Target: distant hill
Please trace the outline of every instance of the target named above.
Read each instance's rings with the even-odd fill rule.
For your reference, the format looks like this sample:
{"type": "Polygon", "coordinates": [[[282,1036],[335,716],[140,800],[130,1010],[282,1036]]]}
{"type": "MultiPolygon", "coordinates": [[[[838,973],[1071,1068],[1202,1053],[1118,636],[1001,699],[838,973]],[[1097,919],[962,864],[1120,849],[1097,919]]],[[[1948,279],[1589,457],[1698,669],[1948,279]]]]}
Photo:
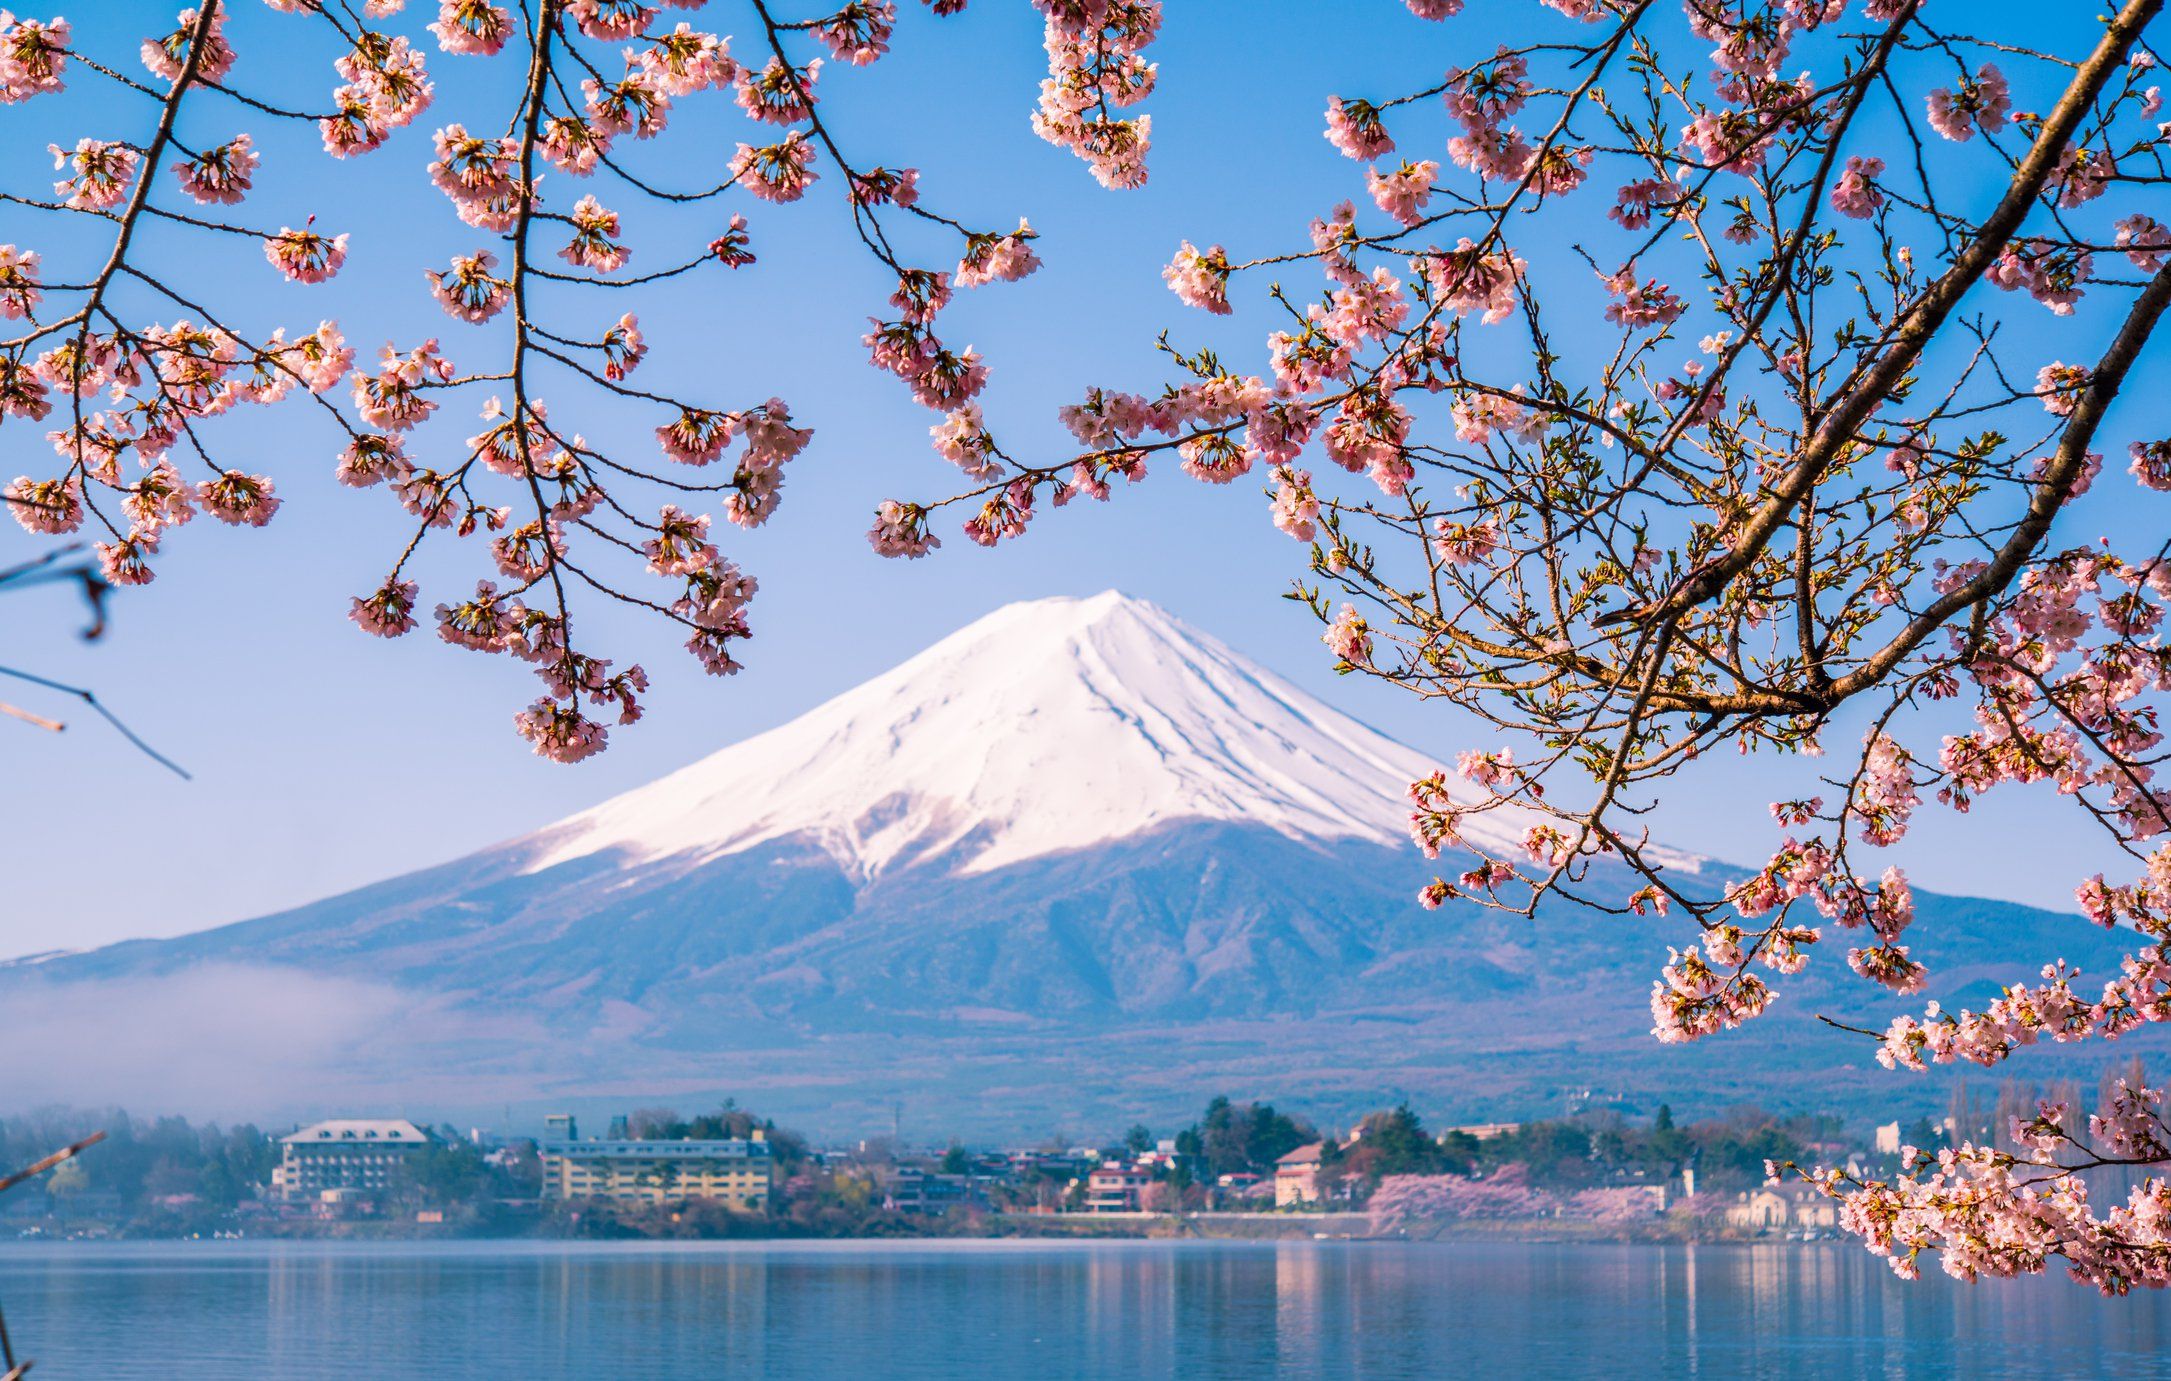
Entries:
{"type": "MultiPolygon", "coordinates": [[[[1502,1117],[1557,1111],[1575,1099],[1688,1109],[1745,1100],[1841,1107],[1937,1099],[1933,1086],[1876,1071],[1866,1043],[1816,1022],[1818,1012],[1879,1025],[1894,1007],[1825,952],[1751,1031],[1680,1051],[1650,1041],[1645,993],[1682,926],[1561,907],[1534,923],[1468,907],[1427,914],[1412,899],[1432,869],[1405,841],[1403,787],[1436,765],[1297,690],[1149,604],[1110,594],[1011,605],[807,715],[531,836],[278,915],[186,936],[0,965],[0,999],[29,1012],[103,1012],[102,1064],[60,1041],[27,1063],[40,1096],[254,1098],[298,1109],[696,1100],[728,1094],[817,1132],[885,1127],[901,1102],[921,1128],[1023,1136],[1188,1116],[1209,1092],[1273,1098],[1331,1120],[1405,1096],[1436,1117],[1502,1117]]],[[[1913,942],[1945,1001],[1979,1003],[2054,954],[2105,972],[2118,940],[2069,917],[1993,902],[1924,896],[1913,942]]],[[[1670,866],[1699,875],[1705,861],[1675,852],[1670,866]]]]}

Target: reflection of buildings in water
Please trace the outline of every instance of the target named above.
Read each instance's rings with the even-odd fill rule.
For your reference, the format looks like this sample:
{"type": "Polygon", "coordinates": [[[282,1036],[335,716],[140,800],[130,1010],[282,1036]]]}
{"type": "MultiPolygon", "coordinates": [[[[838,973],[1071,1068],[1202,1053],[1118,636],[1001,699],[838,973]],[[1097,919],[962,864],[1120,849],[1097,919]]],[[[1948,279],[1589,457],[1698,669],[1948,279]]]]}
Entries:
{"type": "Polygon", "coordinates": [[[1787,1267],[1794,1249],[1774,1244],[1754,1244],[1745,1249],[1745,1293],[1750,1321],[1760,1332],[1776,1324],[1785,1314],[1788,1304],[1789,1273],[1787,1267]]]}
{"type": "MultiPolygon", "coordinates": [[[[311,1250],[306,1247],[272,1254],[265,1263],[266,1361],[271,1364],[287,1363],[301,1368],[319,1363],[334,1344],[333,1323],[337,1316],[357,1312],[356,1294],[364,1296],[359,1310],[369,1310],[366,1290],[356,1284],[368,1277],[354,1274],[354,1263],[330,1249],[311,1250]]],[[[206,1310],[206,1316],[219,1317],[221,1310],[206,1310]]],[[[234,1326],[231,1314],[222,1326],[234,1326]]]]}
{"type": "Polygon", "coordinates": [[[1661,1297],[1669,1302],[1676,1300],[1683,1325],[1681,1367],[1683,1374],[1731,1373],[1768,1365],[1783,1369],[1795,1365],[1779,1347],[1782,1340],[1810,1338],[1850,1350],[1844,1361],[1832,1361],[1837,1370],[1849,1371],[1856,1362],[1875,1375],[1886,1374],[1880,1359],[1898,1355],[1876,1342],[1880,1326],[1874,1281],[1865,1281],[1844,1249],[1828,1244],[1765,1243],[1682,1246],[1677,1276],[1661,1282],[1661,1297]]]}
{"type": "Polygon", "coordinates": [[[1173,1374],[1177,1367],[1178,1255],[1147,1244],[1113,1243],[1086,1247],[1082,1370],[1092,1374],[1152,1376],[1173,1374]]]}
{"type": "Polygon", "coordinates": [[[703,1342],[714,1339],[713,1321],[720,1313],[724,1322],[721,1351],[731,1371],[765,1371],[768,1361],[768,1341],[775,1327],[771,1316],[773,1295],[790,1290],[788,1278],[781,1286],[772,1284],[785,1263],[765,1252],[703,1262],[685,1294],[683,1307],[674,1311],[673,1326],[681,1341],[677,1350],[691,1356],[701,1355],[703,1342]]]}
{"type": "Polygon", "coordinates": [[[188,1375],[325,1376],[325,1358],[366,1358],[375,1372],[498,1377],[921,1376],[1054,1378],[1499,1378],[1570,1376],[1734,1378],[2158,1375],[2170,1350],[2171,1300],[2140,1295],[2112,1302],[2058,1277],[1959,1285],[1925,1258],[1922,1282],[1903,1282],[1854,1244],[1539,1246],[1505,1243],[866,1244],[494,1245],[438,1242],[416,1247],[298,1242],[209,1252],[88,1247],[0,1262],[0,1281],[29,1292],[40,1329],[92,1349],[62,1369],[71,1375],[139,1375],[142,1356],[189,1358],[188,1375]]]}
{"type": "Polygon", "coordinates": [[[1322,1326],[1324,1253],[1306,1244],[1280,1243],[1274,1250],[1274,1313],[1277,1360],[1284,1371],[1315,1372],[1324,1366],[1322,1326]]]}
{"type": "Polygon", "coordinates": [[[1704,1256],[1711,1310],[1725,1309],[1707,1319],[1712,1338],[1748,1346],[1754,1362],[1782,1367],[1793,1365],[1784,1340],[1818,1340],[1822,1369],[1858,1375],[1903,1377],[1924,1374],[1964,1374],[1973,1368],[1964,1359],[1973,1352],[1992,1358],[2019,1354],[2001,1352],[2000,1335],[2009,1335],[2015,1348],[2032,1332],[2019,1326],[2005,1299],[1979,1287],[1950,1287],[1927,1257],[1923,1264],[1930,1281],[1915,1284],[1896,1279],[1884,1262],[1851,1243],[1765,1243],[1707,1248],[1704,1256]]]}
{"type": "Polygon", "coordinates": [[[1687,1359],[1686,1371],[1692,1375],[1700,1374],[1699,1317],[1700,1298],[1697,1281],[1699,1249],[1696,1243],[1690,1242],[1684,1248],[1681,1273],[1682,1281],[1681,1286],[1684,1303],[1684,1336],[1687,1359]]]}
{"type": "Polygon", "coordinates": [[[1913,1327],[1911,1317],[1928,1302],[1896,1293],[1908,1289],[1907,1284],[1898,1280],[1883,1262],[1849,1243],[1833,1256],[1844,1277],[1834,1293],[1860,1295],[1864,1310],[1873,1311],[1863,1336],[1878,1338],[1884,1358],[1905,1359],[1909,1335],[1913,1327]]]}
{"type": "Polygon", "coordinates": [[[1680,1302],[1680,1343],[1678,1354],[1682,1377],[1702,1377],[1702,1339],[1698,1333],[1698,1313],[1702,1300],[1696,1291],[1696,1242],[1685,1242],[1679,1251],[1664,1249],[1660,1253],[1651,1315],[1655,1318],[1674,1318],[1674,1301],[1680,1302]]]}
{"type": "MultiPolygon", "coordinates": [[[[1894,1285],[1930,1300],[1935,1308],[1922,1310],[1913,1327],[1938,1336],[1967,1340],[1975,1365],[1993,1367],[2002,1359],[2035,1359],[2039,1372],[2078,1375],[2091,1369],[2101,1374],[2160,1375],[2171,1350],[2171,1310],[2161,1292],[2138,1288],[2125,1297],[2108,1298],[2066,1276],[2061,1264],[2053,1260],[2042,1279],[1986,1280],[1970,1285],[1949,1281],[1927,1252],[1922,1259],[1923,1281],[1913,1287],[1894,1281],[1894,1285]]],[[[2094,1211],[2105,1213],[2112,1205],[2098,1202],[2094,1211]]]]}
{"type": "MultiPolygon", "coordinates": [[[[552,1307],[536,1310],[537,1325],[552,1332],[550,1355],[567,1358],[602,1357],[621,1350],[630,1321],[636,1321],[649,1356],[714,1358],[720,1352],[733,1373],[765,1364],[768,1339],[794,1321],[771,1317],[772,1293],[792,1298],[788,1279],[772,1287],[772,1274],[792,1267],[762,1248],[681,1254],[668,1250],[633,1253],[575,1248],[534,1257],[533,1281],[514,1276],[505,1288],[511,1304],[548,1299],[552,1307]]],[[[804,1327],[826,1327],[822,1320],[797,1321],[804,1327]]],[[[798,1267],[810,1273],[811,1262],[798,1267]]]]}
{"type": "Polygon", "coordinates": [[[1836,1254],[1806,1245],[1767,1242],[1738,1249],[1746,1260],[1743,1294],[1747,1303],[1745,1322],[1751,1340],[1793,1336],[1806,1330],[1810,1336],[1825,1335],[1836,1339],[1868,1337],[1862,1304],[1840,1288],[1831,1273],[1837,1267],[1836,1254]]]}

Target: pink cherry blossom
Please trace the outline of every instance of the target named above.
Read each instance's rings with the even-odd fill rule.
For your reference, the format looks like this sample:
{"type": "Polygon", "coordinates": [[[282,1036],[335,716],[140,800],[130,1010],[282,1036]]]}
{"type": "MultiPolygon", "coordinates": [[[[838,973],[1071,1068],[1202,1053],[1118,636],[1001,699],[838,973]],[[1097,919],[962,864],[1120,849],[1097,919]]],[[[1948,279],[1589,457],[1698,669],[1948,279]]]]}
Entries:
{"type": "Polygon", "coordinates": [[[408,581],[393,581],[382,586],[369,597],[353,599],[350,618],[366,632],[379,637],[396,637],[412,630],[416,623],[412,613],[417,595],[417,585],[408,581]]]}
{"type": "MultiPolygon", "coordinates": [[[[199,24],[200,12],[194,7],[179,12],[175,28],[162,38],[144,40],[139,50],[143,65],[156,77],[171,83],[180,77],[199,24]]],[[[226,15],[223,10],[214,10],[202,42],[202,52],[194,64],[196,80],[214,82],[224,79],[233,68],[235,55],[223,36],[226,15]]]]}
{"type": "Polygon", "coordinates": [[[1351,159],[1369,162],[1393,151],[1395,145],[1376,109],[1364,102],[1331,97],[1326,110],[1326,137],[1338,150],[1351,159]]]}
{"type": "Polygon", "coordinates": [[[801,132],[793,131],[781,143],[757,148],[741,143],[731,162],[732,174],[756,196],[771,202],[784,203],[799,200],[819,175],[814,168],[814,151],[801,132]]]}
{"type": "Polygon", "coordinates": [[[1226,296],[1230,267],[1224,251],[1217,245],[1202,253],[1186,240],[1163,272],[1163,277],[1173,292],[1188,305],[1216,314],[1228,314],[1232,310],[1226,296]]]}
{"type": "Polygon", "coordinates": [[[2171,257],[2171,230],[2148,215],[2136,213],[2118,220],[2116,244],[2134,266],[2144,272],[2152,273],[2161,268],[2167,257],[2171,257]]]}
{"type": "Polygon", "coordinates": [[[1833,209],[1844,215],[1864,220],[1874,215],[1884,202],[1883,195],[1873,182],[1884,170],[1884,160],[1874,157],[1850,156],[1843,171],[1833,184],[1829,199],[1833,209]]]}
{"type": "Polygon", "coordinates": [[[600,273],[614,272],[625,264],[631,253],[620,237],[621,233],[618,215],[605,208],[592,196],[584,196],[573,208],[570,217],[573,239],[558,251],[560,257],[577,267],[588,268],[600,273]]]}
{"type": "Polygon", "coordinates": [[[289,280],[305,283],[322,283],[333,277],[344,263],[349,236],[345,234],[325,238],[307,227],[299,230],[284,226],[279,234],[264,241],[265,257],[289,280]]]}
{"type": "Polygon", "coordinates": [[[253,150],[250,136],[244,132],[226,144],[215,147],[196,157],[174,164],[173,169],[185,192],[201,204],[239,204],[252,185],[253,174],[261,159],[253,150]]]}
{"type": "Polygon", "coordinates": [[[0,319],[20,320],[34,314],[42,297],[39,281],[39,256],[36,251],[20,250],[13,244],[0,245],[0,319]]]}
{"type": "Polygon", "coordinates": [[[1341,662],[1354,666],[1369,665],[1373,651],[1372,639],[1366,622],[1352,605],[1344,604],[1323,635],[1322,640],[1341,662]]]}
{"type": "Polygon", "coordinates": [[[1038,237],[1022,217],[1017,230],[999,235],[969,233],[965,253],[955,270],[954,281],[959,288],[972,288],[998,281],[1018,281],[1034,272],[1041,264],[1031,247],[1031,242],[1038,237]]]}
{"type": "Polygon", "coordinates": [[[1604,280],[1615,299],[1605,310],[1605,320],[1631,329],[1670,324],[1679,318],[1685,309],[1684,304],[1665,287],[1654,280],[1638,285],[1633,270],[1625,269],[1604,280]]]}
{"type": "Polygon", "coordinates": [[[1419,223],[1438,173],[1439,165],[1429,160],[1415,163],[1405,162],[1392,173],[1382,174],[1375,170],[1367,172],[1368,186],[1376,205],[1383,211],[1405,225],[1413,226],[1419,223]]]}
{"type": "Polygon", "coordinates": [[[487,0],[441,0],[438,19],[428,26],[445,52],[461,55],[482,56],[493,55],[503,48],[513,32],[511,16],[504,8],[487,0]]]}
{"type": "Polygon", "coordinates": [[[1994,64],[1984,63],[1973,78],[1965,78],[1953,89],[1933,89],[1928,96],[1928,118],[1933,127],[1947,139],[1962,142],[1971,139],[1978,129],[1987,134],[1996,134],[2004,128],[2010,116],[2011,104],[2006,79],[1994,64]]]}
{"type": "Polygon", "coordinates": [[[497,257],[486,250],[470,256],[454,256],[449,271],[427,271],[434,295],[448,313],[469,323],[481,323],[495,316],[510,298],[510,284],[490,271],[497,265],[497,257]]]}
{"type": "Polygon", "coordinates": [[[227,524],[261,527],[268,523],[280,506],[280,501],[274,496],[272,480],[262,476],[253,476],[230,469],[215,479],[200,483],[196,488],[196,499],[203,511],[227,524]]]}
{"type": "Polygon", "coordinates": [[[49,146],[56,168],[69,170],[72,175],[54,183],[54,191],[68,206],[82,210],[103,210],[117,204],[130,192],[140,157],[135,150],[119,143],[86,138],[78,141],[72,150],[64,150],[58,145],[49,146]]]}

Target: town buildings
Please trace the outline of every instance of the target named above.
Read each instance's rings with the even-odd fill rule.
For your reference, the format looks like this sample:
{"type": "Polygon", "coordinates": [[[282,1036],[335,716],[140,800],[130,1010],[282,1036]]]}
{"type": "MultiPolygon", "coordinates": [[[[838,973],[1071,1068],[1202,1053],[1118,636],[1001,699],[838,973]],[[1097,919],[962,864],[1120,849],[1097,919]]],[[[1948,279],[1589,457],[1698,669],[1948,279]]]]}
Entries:
{"type": "Polygon", "coordinates": [[[1087,1176],[1083,1207],[1087,1212],[1100,1213],[1143,1211],[1145,1190],[1153,1181],[1152,1168],[1130,1161],[1111,1160],[1095,1165],[1087,1176]]]}
{"type": "Polygon", "coordinates": [[[1520,1131],[1522,1123],[1491,1122],[1450,1127],[1441,1139],[1459,1133],[1481,1142],[1493,1139],[1520,1131]]]}
{"type": "Polygon", "coordinates": [[[280,1160],[272,1172],[272,1198],[288,1203],[329,1203],[379,1195],[392,1184],[395,1171],[409,1159],[436,1144],[433,1134],[407,1119],[334,1119],[305,1126],[280,1140],[280,1160]]]}
{"type": "Polygon", "coordinates": [[[767,1209],[773,1185],[773,1151],[758,1127],[748,1139],[649,1140],[620,1137],[579,1141],[574,1118],[560,1113],[547,1120],[552,1135],[539,1144],[543,1200],[597,1199],[636,1205],[692,1200],[712,1200],[734,1209],[758,1213],[767,1209]]]}
{"type": "Polygon", "coordinates": [[[1266,1176],[1250,1171],[1238,1171],[1221,1174],[1216,1180],[1216,1187],[1226,1198],[1240,1202],[1250,1200],[1271,1199],[1273,1188],[1266,1176]]]}
{"type": "Polygon", "coordinates": [[[1315,1142],[1286,1153],[1277,1161],[1274,1178],[1274,1203],[1276,1208],[1296,1207],[1318,1203],[1322,1197],[1318,1180],[1324,1149],[1324,1142],[1315,1142]]]}
{"type": "Polygon", "coordinates": [[[1746,1232],[1761,1233],[1789,1232],[1793,1233],[1834,1231],[1839,1225],[1839,1206],[1836,1201],[1805,1185],[1784,1185],[1739,1195],[1726,1211],[1727,1227],[1746,1232]]]}
{"type": "Polygon", "coordinates": [[[976,1173],[945,1173],[911,1165],[898,1165],[890,1168],[881,1178],[884,1207],[896,1212],[929,1217],[944,1217],[954,1212],[989,1209],[987,1186],[995,1181],[995,1177],[976,1173]]]}
{"type": "Polygon", "coordinates": [[[998,1154],[1008,1175],[1015,1178],[1037,1178],[1065,1183],[1086,1175],[1099,1157],[1084,1152],[1035,1149],[1018,1149],[998,1154]]]}

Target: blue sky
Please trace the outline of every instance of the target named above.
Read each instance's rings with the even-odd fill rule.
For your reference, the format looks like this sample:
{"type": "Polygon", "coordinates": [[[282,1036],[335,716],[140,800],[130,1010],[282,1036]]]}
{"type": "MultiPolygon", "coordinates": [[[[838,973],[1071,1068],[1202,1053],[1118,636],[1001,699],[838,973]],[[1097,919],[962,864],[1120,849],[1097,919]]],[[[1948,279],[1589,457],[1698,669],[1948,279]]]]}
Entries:
{"type": "MultiPolygon", "coordinates": [[[[1111,506],[1044,513],[1029,539],[987,553],[958,540],[924,562],[882,562],[861,535],[878,498],[941,493],[952,476],[926,445],[931,416],[865,363],[859,335],[888,286],[852,242],[826,183],[797,207],[748,207],[760,266],[636,304],[654,347],[645,384],[738,405],[779,393],[817,434],[768,530],[727,536],[727,551],[762,581],[746,673],[724,682],[699,676],[664,628],[591,606],[608,648],[659,673],[648,716],[599,759],[569,770],[531,758],[508,722],[533,691],[525,668],[448,649],[424,632],[391,645],[361,636],[344,618],[348,597],[369,588],[406,534],[383,495],[340,490],[329,477],[336,441],[325,419],[294,403],[217,428],[221,457],[274,475],[287,508],[262,532],[195,524],[175,534],[155,585],[115,600],[111,637],[93,648],[73,641],[78,609],[57,591],[0,600],[5,663],[89,685],[197,778],[177,782],[82,716],[63,737],[0,721],[0,829],[18,863],[0,904],[0,954],[85,945],[242,919],[459,854],[549,821],[795,715],[1006,601],[1115,586],[1153,600],[1389,732],[1443,756],[1488,739],[1454,714],[1333,674],[1308,614],[1276,597],[1301,570],[1302,549],[1271,529],[1256,483],[1212,491],[1165,471],[1111,506]]],[[[930,205],[992,227],[1032,218],[1047,266],[1026,283],[985,289],[946,315],[946,336],[978,345],[994,367],[987,409],[1012,437],[1058,448],[1053,409],[1091,382],[1146,390],[1161,379],[1151,342],[1180,312],[1158,275],[1180,238],[1250,253],[1291,247],[1312,215],[1362,191],[1361,173],[1319,137],[1328,94],[1392,94],[1490,48],[1533,6],[1480,4],[1450,27],[1421,24],[1388,0],[1219,4],[1174,0],[1162,42],[1150,187],[1113,195],[1026,127],[1043,64],[1037,22],[1023,3],[986,3],[941,24],[909,5],[894,55],[869,72],[830,69],[824,107],[863,161],[917,164],[930,205]]],[[[332,186],[312,140],[259,136],[267,157],[249,219],[297,224],[313,208],[355,240],[340,282],[318,290],[279,284],[253,247],[204,262],[257,328],[337,314],[360,349],[437,334],[463,363],[490,360],[496,336],[446,319],[429,300],[420,271],[481,242],[419,178],[435,124],[502,122],[509,64],[432,56],[439,103],[412,129],[332,186]]],[[[2110,863],[2067,813],[2013,794],[1985,801],[1965,830],[1932,811],[1906,852],[1921,885],[2063,905],[2080,871],[2110,863]]],[[[1785,793],[1757,761],[1710,767],[1669,800],[1656,828],[1673,842],[1721,857],[1755,858],[1774,841],[1763,803],[1785,793]]],[[[145,110],[102,95],[7,109],[0,172],[11,186],[50,178],[47,140],[143,133],[145,110]]],[[[295,23],[248,6],[232,29],[247,74],[281,58],[273,88],[301,99],[330,85],[329,52],[280,50],[295,23]]],[[[667,136],[670,157],[713,168],[742,134],[721,98],[703,98],[667,136]]],[[[629,213],[637,256],[651,268],[715,231],[700,213],[653,223],[600,182],[597,193],[629,213]]],[[[2160,500],[2135,490],[2111,465],[2107,532],[2161,530],[2160,500]]],[[[0,233],[61,263],[106,247],[54,243],[55,222],[8,209],[0,233]]],[[[652,420],[583,403],[584,431],[642,448],[652,420]]],[[[1222,343],[1255,368],[1260,317],[1207,329],[1189,315],[1184,339],[1222,343]]],[[[86,34],[146,32],[164,6],[112,3],[78,26],[86,34]]],[[[426,604],[472,580],[480,555],[430,568],[426,604]]],[[[199,147],[263,123],[231,110],[193,128],[199,147]]],[[[571,303],[568,325],[601,325],[621,308],[617,301],[571,303]]],[[[0,565],[42,549],[11,524],[0,530],[0,565]]],[[[8,475],[25,469],[31,429],[10,427],[8,475]]],[[[62,703],[10,687],[0,694],[52,714],[62,703]]]]}

